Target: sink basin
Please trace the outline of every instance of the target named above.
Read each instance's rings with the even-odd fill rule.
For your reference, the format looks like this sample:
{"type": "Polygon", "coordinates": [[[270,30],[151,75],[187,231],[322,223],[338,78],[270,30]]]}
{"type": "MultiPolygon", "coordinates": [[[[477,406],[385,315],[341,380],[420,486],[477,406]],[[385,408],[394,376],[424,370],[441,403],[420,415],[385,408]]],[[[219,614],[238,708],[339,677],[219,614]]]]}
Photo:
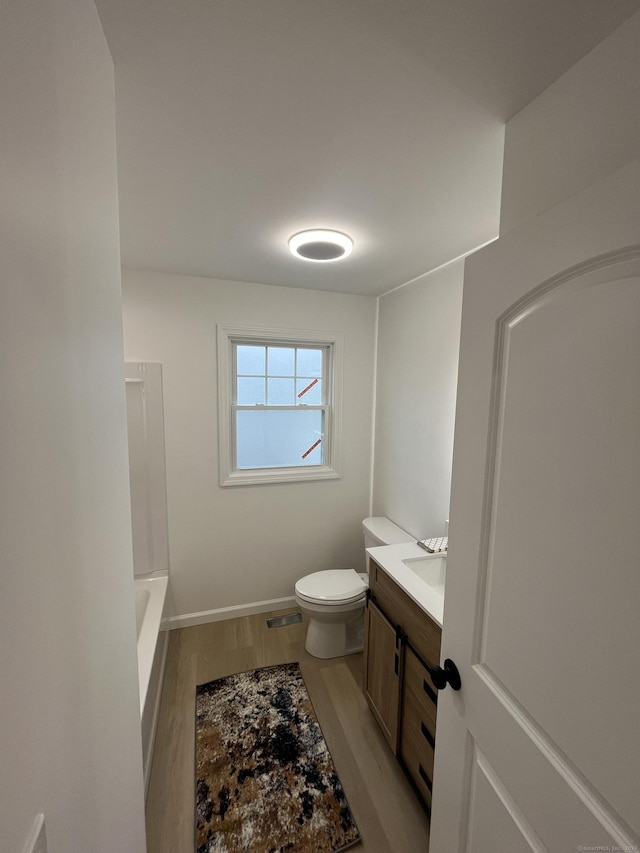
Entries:
{"type": "Polygon", "coordinates": [[[444,595],[445,580],[446,572],[446,556],[435,554],[433,556],[417,557],[403,560],[404,565],[418,577],[437,592],[444,595]]]}

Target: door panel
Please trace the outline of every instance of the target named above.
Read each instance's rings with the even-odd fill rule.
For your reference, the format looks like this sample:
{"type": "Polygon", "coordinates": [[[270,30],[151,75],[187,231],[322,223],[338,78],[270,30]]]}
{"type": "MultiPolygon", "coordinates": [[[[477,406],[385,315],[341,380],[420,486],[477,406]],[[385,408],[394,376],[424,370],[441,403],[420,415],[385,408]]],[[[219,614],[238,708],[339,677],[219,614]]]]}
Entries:
{"type": "MultiPolygon", "coordinates": [[[[483,665],[475,665],[474,678],[466,679],[466,707],[472,707],[475,718],[470,728],[472,751],[483,754],[503,788],[508,793],[515,810],[526,817],[527,824],[546,850],[560,852],[577,850],[579,844],[604,847],[612,845],[611,829],[628,845],[632,843],[622,827],[615,828],[610,808],[587,778],[573,765],[546,734],[483,665]]],[[[434,793],[440,781],[438,765],[434,773],[434,793]]],[[[475,853],[473,842],[460,849],[475,853]]],[[[464,814],[462,826],[467,827],[471,814],[464,814]]],[[[473,810],[473,787],[469,796],[473,810]]],[[[437,751],[441,732],[439,720],[437,751]]]]}
{"type": "Polygon", "coordinates": [[[640,449],[640,278],[607,279],[621,266],[617,264],[567,280],[506,322],[500,361],[498,412],[492,481],[493,504],[488,524],[487,595],[481,642],[481,661],[572,764],[608,799],[616,798],[618,814],[631,825],[638,812],[637,769],[640,764],[640,739],[631,742],[606,738],[608,730],[628,730],[637,712],[638,682],[622,674],[637,672],[637,651],[640,647],[640,621],[637,617],[638,563],[640,556],[635,535],[640,507],[640,453],[629,454],[632,442],[640,449]],[[620,675],[613,695],[607,681],[612,669],[620,675]]]}
{"type": "Polygon", "coordinates": [[[474,757],[471,782],[473,808],[469,818],[469,848],[476,853],[495,853],[503,850],[509,853],[528,853],[541,851],[545,849],[500,779],[484,756],[478,752],[474,757]]]}
{"type": "Polygon", "coordinates": [[[640,165],[631,165],[469,258],[466,267],[442,654],[455,660],[463,678],[461,692],[442,691],[439,702],[430,852],[513,850],[571,851],[589,847],[637,849],[640,844],[640,736],[637,723],[640,687],[637,651],[640,647],[640,551],[635,536],[640,515],[640,210],[640,165]]]}

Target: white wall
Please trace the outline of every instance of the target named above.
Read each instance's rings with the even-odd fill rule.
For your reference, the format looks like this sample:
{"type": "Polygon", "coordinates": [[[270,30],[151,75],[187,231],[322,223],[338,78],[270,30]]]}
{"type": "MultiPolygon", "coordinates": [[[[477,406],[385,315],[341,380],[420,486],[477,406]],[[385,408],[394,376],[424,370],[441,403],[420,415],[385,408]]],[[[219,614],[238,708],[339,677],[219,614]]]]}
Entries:
{"type": "Polygon", "coordinates": [[[115,151],[113,69],[95,8],[90,0],[4,0],[0,33],[0,112],[2,120],[0,263],[0,402],[1,408],[0,519],[0,852],[19,853],[36,814],[44,811],[51,853],[141,853],[145,849],[141,747],[136,661],[124,392],[115,151]]]}
{"type": "Polygon", "coordinates": [[[585,188],[638,156],[640,151],[640,12],[638,12],[506,124],[506,132],[500,233],[505,232],[585,188]]]}
{"type": "Polygon", "coordinates": [[[127,360],[162,362],[168,497],[170,573],[174,614],[186,615],[292,596],[295,581],[306,573],[341,566],[365,567],[360,522],[368,513],[375,321],[375,299],[299,289],[125,270],[123,274],[125,347],[127,360]],[[337,331],[345,335],[342,477],[338,480],[220,488],[218,466],[216,323],[337,331]]]}
{"type": "Polygon", "coordinates": [[[380,303],[377,362],[378,366],[376,407],[373,506],[373,515],[385,515],[418,539],[444,534],[444,520],[448,518],[463,276],[464,261],[458,260],[382,297],[380,303]]]}

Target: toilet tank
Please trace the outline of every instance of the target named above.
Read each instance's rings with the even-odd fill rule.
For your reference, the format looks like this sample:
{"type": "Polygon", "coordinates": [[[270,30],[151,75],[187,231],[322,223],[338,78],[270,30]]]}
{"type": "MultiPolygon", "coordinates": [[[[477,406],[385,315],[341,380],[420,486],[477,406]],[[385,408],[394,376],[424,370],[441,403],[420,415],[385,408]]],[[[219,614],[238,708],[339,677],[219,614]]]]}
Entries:
{"type": "Polygon", "coordinates": [[[362,525],[365,548],[393,544],[399,544],[407,542],[415,542],[416,539],[403,530],[386,517],[371,517],[363,520],[362,525]]]}

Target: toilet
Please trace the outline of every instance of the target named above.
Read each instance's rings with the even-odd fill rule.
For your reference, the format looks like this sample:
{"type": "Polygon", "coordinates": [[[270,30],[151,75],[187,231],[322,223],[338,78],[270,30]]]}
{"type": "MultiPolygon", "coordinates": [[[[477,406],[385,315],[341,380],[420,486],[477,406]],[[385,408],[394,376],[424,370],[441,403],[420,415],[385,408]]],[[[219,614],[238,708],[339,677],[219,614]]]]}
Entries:
{"type": "MultiPolygon", "coordinates": [[[[368,583],[368,575],[350,568],[325,570],[310,574],[298,580],[295,586],[295,601],[308,620],[305,648],[314,657],[327,659],[362,651],[364,635],[364,613],[368,583]]],[[[399,543],[416,542],[414,538],[385,517],[370,517],[362,522],[365,548],[399,543]]]]}

